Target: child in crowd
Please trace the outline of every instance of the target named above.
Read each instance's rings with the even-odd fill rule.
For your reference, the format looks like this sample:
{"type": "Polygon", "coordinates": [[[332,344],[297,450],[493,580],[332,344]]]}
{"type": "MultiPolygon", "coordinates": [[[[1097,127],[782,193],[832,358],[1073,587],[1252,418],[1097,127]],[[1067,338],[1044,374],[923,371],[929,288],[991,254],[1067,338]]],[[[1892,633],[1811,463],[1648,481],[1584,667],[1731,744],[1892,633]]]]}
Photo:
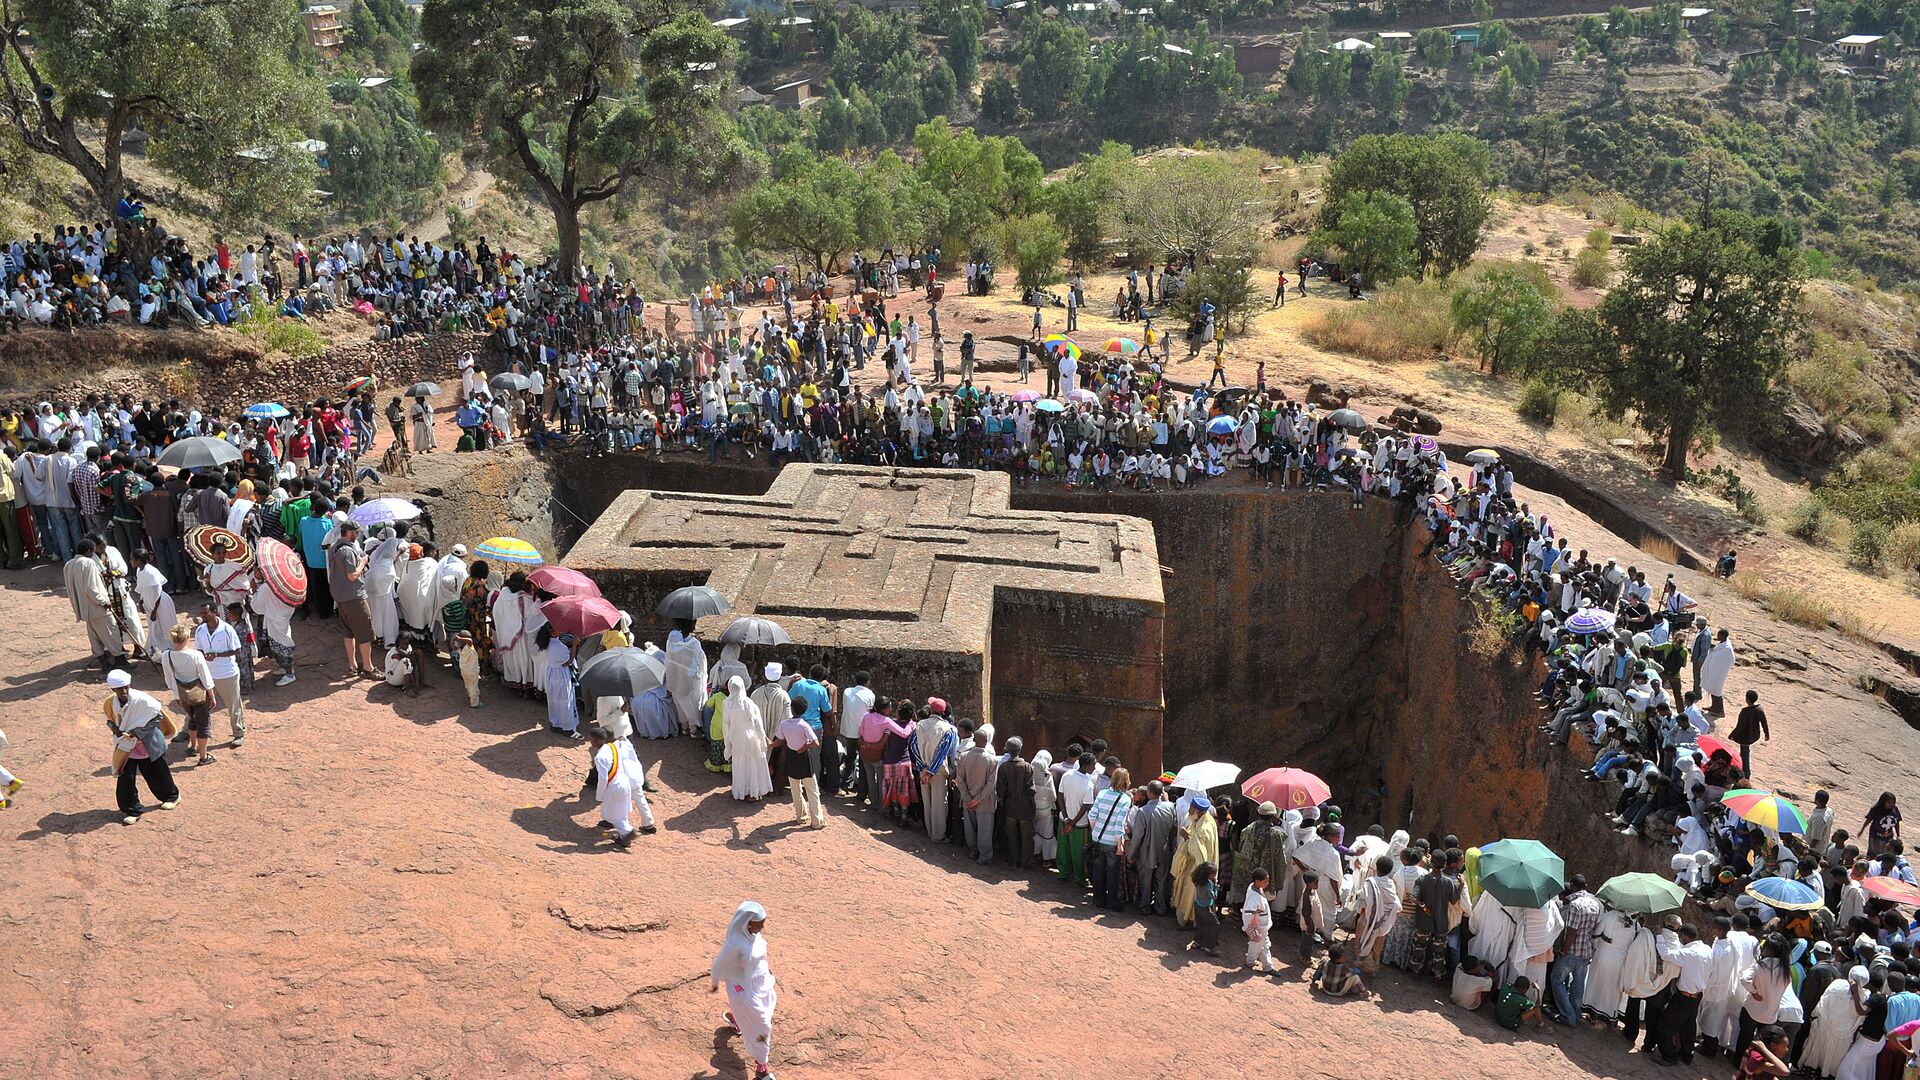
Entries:
{"type": "Polygon", "coordinates": [[[1265,868],[1257,868],[1253,872],[1242,906],[1242,921],[1247,940],[1246,967],[1253,968],[1257,961],[1266,974],[1277,974],[1271,955],[1271,932],[1273,925],[1273,913],[1267,894],[1270,875],[1265,868]]]}
{"type": "Polygon", "coordinates": [[[482,707],[480,696],[480,674],[478,654],[471,633],[463,631],[455,635],[452,643],[454,664],[464,684],[470,706],[474,708],[482,707]]]}
{"type": "Polygon", "coordinates": [[[1370,994],[1357,969],[1347,962],[1345,946],[1332,945],[1315,975],[1314,986],[1333,997],[1364,997],[1370,994]]]}

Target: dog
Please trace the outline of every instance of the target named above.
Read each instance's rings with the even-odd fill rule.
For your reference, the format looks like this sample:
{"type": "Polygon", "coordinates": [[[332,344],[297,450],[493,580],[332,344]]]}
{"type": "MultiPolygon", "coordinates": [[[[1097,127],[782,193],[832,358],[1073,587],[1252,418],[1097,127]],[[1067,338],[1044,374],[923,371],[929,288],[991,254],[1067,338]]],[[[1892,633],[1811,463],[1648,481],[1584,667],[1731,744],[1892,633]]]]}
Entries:
{"type": "Polygon", "coordinates": [[[405,447],[395,444],[386,451],[383,457],[382,471],[389,477],[411,477],[411,451],[405,447]]]}

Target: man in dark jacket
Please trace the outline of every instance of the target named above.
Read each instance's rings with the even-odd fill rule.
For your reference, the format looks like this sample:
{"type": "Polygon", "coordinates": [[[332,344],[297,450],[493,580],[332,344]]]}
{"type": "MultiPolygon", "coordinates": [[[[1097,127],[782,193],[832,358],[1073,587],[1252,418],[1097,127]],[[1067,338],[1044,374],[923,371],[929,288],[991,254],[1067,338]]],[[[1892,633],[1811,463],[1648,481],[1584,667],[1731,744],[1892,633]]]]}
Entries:
{"type": "Polygon", "coordinates": [[[1018,868],[1024,867],[1032,856],[1035,810],[1032,769],[1029,762],[1022,756],[1023,742],[1019,737],[1008,738],[1005,744],[1006,757],[1000,764],[996,780],[996,797],[999,827],[1004,837],[1004,850],[1018,868]]]}

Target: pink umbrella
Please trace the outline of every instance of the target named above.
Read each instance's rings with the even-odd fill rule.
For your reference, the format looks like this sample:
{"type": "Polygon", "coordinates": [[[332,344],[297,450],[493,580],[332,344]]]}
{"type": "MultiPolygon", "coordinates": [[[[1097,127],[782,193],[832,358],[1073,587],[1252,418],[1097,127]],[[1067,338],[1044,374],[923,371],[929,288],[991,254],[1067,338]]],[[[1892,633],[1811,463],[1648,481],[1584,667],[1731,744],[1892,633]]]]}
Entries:
{"type": "Polygon", "coordinates": [[[575,570],[560,566],[546,565],[530,573],[527,580],[537,589],[559,596],[601,597],[602,593],[598,587],[590,578],[575,570]]]}
{"type": "Polygon", "coordinates": [[[1029,389],[1021,389],[1013,392],[1008,395],[1009,399],[1016,402],[1032,402],[1039,399],[1041,395],[1036,392],[1029,389]]]}
{"type": "Polygon", "coordinates": [[[1093,403],[1098,400],[1097,395],[1089,389],[1077,387],[1066,392],[1064,396],[1069,401],[1088,403],[1093,403]]]}
{"type": "Polygon", "coordinates": [[[1698,736],[1696,743],[1702,755],[1709,759],[1716,750],[1724,750],[1730,757],[1733,765],[1744,767],[1738,747],[1722,738],[1709,734],[1698,736]]]}
{"type": "Polygon", "coordinates": [[[541,604],[540,609],[556,632],[581,637],[606,631],[618,626],[621,616],[619,610],[603,598],[573,595],[559,597],[541,604]]]}
{"type": "Polygon", "coordinates": [[[1242,792],[1247,798],[1256,802],[1273,802],[1281,810],[1306,808],[1319,805],[1331,798],[1330,788],[1321,778],[1303,769],[1280,767],[1264,771],[1242,782],[1242,792]]]}

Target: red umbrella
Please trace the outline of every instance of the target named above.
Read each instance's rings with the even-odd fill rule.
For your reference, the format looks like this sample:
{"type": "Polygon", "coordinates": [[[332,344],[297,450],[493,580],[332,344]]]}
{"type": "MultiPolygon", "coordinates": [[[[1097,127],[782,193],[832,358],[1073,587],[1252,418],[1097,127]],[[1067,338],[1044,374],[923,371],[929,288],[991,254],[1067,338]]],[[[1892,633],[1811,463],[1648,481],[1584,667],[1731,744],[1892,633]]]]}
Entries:
{"type": "Polygon", "coordinates": [[[1885,876],[1869,876],[1862,881],[1863,888],[1872,896],[1898,904],[1920,907],[1920,889],[1899,879],[1885,876]]]}
{"type": "Polygon", "coordinates": [[[540,609],[556,632],[581,637],[610,630],[620,624],[621,612],[609,602],[598,596],[574,596],[559,597],[541,604],[540,609]]]}
{"type": "Polygon", "coordinates": [[[1255,803],[1272,801],[1281,811],[1317,806],[1331,798],[1331,788],[1319,777],[1304,770],[1288,767],[1279,767],[1266,770],[1242,782],[1242,793],[1255,803]]]}
{"type": "Polygon", "coordinates": [[[1702,755],[1710,760],[1715,751],[1725,751],[1730,757],[1735,767],[1744,767],[1742,757],[1737,746],[1720,737],[1708,734],[1699,736],[1696,743],[1702,755]]]}
{"type": "Polygon", "coordinates": [[[585,575],[575,570],[561,566],[547,565],[532,572],[528,577],[529,582],[537,589],[550,593],[557,597],[562,596],[601,597],[602,593],[596,584],[585,575]]]}
{"type": "Polygon", "coordinates": [[[308,587],[307,570],[301,557],[283,542],[263,537],[258,544],[258,560],[263,580],[277,599],[290,606],[297,606],[306,600],[308,587]]]}

